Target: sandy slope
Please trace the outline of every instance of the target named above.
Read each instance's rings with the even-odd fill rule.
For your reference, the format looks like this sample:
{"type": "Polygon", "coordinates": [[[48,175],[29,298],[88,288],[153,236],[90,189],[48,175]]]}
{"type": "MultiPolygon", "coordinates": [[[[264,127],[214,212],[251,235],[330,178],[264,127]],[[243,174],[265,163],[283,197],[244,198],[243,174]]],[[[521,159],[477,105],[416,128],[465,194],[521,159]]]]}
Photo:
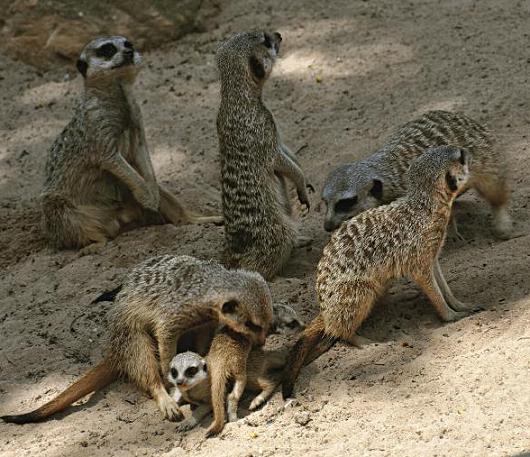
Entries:
{"type": "MultiPolygon", "coordinates": [[[[430,108],[459,109],[492,126],[508,156],[513,176],[513,215],[523,236],[501,243],[491,236],[489,208],[474,195],[466,195],[456,208],[461,231],[468,242],[448,240],[441,263],[457,297],[484,305],[485,311],[456,323],[442,326],[424,297],[409,283],[396,284],[361,330],[363,335],[378,342],[359,350],[340,345],[302,372],[297,403],[284,408],[278,394],[264,409],[227,428],[220,438],[204,441],[204,427],[183,436],[175,432],[175,425],[161,420],[153,402],[129,385],[119,382],[58,419],[35,425],[19,426],[0,424],[0,454],[5,457],[22,455],[65,456],[193,455],[198,456],[510,456],[530,450],[530,294],[529,159],[528,26],[530,7],[525,1],[442,1],[343,0],[324,2],[234,0],[217,19],[219,27],[208,33],[191,35],[148,56],[136,90],[146,119],[147,134],[158,175],[187,203],[206,212],[220,209],[215,118],[219,95],[213,56],[216,42],[231,32],[252,28],[278,29],[284,37],[282,57],[264,95],[292,149],[308,144],[299,157],[310,179],[318,189],[332,166],[369,154],[393,128],[430,108]]],[[[0,335],[0,412],[25,410],[50,398],[100,358],[108,303],[88,305],[98,292],[119,283],[128,267],[153,254],[173,252],[217,258],[222,242],[222,227],[152,227],[127,233],[110,244],[101,255],[79,258],[72,252],[52,253],[40,240],[36,208],[46,150],[69,117],[81,80],[64,81],[64,69],[41,75],[31,68],[0,56],[0,335]]],[[[303,222],[302,233],[315,239],[312,248],[297,251],[285,276],[272,284],[274,299],[289,299],[307,320],[315,314],[313,270],[326,239],[317,196],[313,196],[314,209],[303,222]]]]}

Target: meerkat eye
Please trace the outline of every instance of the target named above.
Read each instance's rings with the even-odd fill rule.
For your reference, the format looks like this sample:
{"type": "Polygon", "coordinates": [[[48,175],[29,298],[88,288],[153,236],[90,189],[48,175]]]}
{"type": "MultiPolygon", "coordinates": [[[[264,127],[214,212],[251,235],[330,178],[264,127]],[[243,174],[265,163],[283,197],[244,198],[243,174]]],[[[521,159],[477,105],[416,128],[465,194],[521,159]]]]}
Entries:
{"type": "Polygon", "coordinates": [[[375,198],[379,200],[383,197],[383,184],[380,180],[374,179],[372,189],[370,190],[370,194],[375,198]]]}
{"type": "Polygon", "coordinates": [[[95,53],[97,57],[102,57],[106,59],[109,59],[115,55],[117,51],[117,49],[115,45],[111,43],[107,43],[103,45],[96,49],[95,53]]]}
{"type": "Polygon", "coordinates": [[[238,306],[238,302],[235,300],[231,300],[226,302],[222,305],[222,313],[225,314],[233,314],[236,310],[238,306]]]}
{"type": "Polygon", "coordinates": [[[449,188],[452,192],[456,191],[458,189],[457,182],[456,178],[448,172],[447,171],[445,179],[447,184],[449,188]]]}
{"type": "Polygon", "coordinates": [[[171,368],[170,373],[171,373],[171,377],[175,379],[178,377],[178,372],[176,368],[171,368]]]}
{"type": "Polygon", "coordinates": [[[246,321],[245,324],[246,327],[250,330],[257,333],[262,331],[262,327],[253,323],[252,321],[246,321]]]}
{"type": "Polygon", "coordinates": [[[188,378],[194,377],[197,373],[198,372],[198,368],[196,367],[189,367],[189,368],[185,370],[185,376],[188,378]]]}
{"type": "Polygon", "coordinates": [[[133,49],[133,45],[130,41],[126,40],[124,43],[124,47],[126,48],[133,49]]]}
{"type": "Polygon", "coordinates": [[[356,196],[351,198],[345,199],[338,201],[335,205],[335,211],[338,212],[346,212],[351,211],[358,201],[358,197],[356,196]]]}
{"type": "Polygon", "coordinates": [[[296,321],[294,320],[286,324],[287,327],[291,329],[293,329],[297,327],[298,327],[299,323],[296,321]]]}

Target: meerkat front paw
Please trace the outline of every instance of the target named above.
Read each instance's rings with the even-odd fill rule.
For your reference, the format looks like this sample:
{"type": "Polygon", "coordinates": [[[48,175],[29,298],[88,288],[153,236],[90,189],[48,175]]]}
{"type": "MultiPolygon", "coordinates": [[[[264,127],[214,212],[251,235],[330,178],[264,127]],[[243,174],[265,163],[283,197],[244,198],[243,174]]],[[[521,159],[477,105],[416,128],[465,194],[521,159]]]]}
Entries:
{"type": "Polygon", "coordinates": [[[298,190],[297,192],[298,198],[300,203],[304,209],[304,212],[309,212],[310,208],[310,202],[309,197],[307,191],[307,190],[304,186],[304,188],[298,190]]]}
{"type": "Polygon", "coordinates": [[[145,208],[157,212],[159,211],[160,201],[160,195],[158,189],[153,189],[149,188],[147,191],[143,192],[139,195],[137,195],[137,201],[145,208]]]}
{"type": "Polygon", "coordinates": [[[78,254],[78,257],[83,257],[83,256],[99,254],[105,246],[107,243],[107,241],[101,241],[103,242],[98,242],[92,243],[79,250],[78,254]]]}
{"type": "Polygon", "coordinates": [[[180,409],[175,401],[170,397],[168,396],[162,399],[164,400],[159,401],[159,408],[161,411],[164,418],[168,420],[173,422],[180,421],[184,419],[184,417],[180,409]]]}
{"type": "Polygon", "coordinates": [[[179,423],[175,429],[179,432],[185,432],[190,430],[194,428],[198,425],[198,421],[193,417],[191,417],[179,423]]]}

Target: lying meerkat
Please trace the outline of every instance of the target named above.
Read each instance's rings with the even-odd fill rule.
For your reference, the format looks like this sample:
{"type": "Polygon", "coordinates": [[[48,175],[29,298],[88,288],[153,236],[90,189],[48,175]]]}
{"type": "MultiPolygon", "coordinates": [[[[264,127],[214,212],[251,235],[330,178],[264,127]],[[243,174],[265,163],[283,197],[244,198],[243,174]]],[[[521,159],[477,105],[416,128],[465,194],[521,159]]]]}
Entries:
{"type": "Polygon", "coordinates": [[[217,128],[220,148],[222,195],[226,245],[226,263],[233,267],[239,267],[259,272],[267,279],[271,279],[281,270],[299,239],[286,186],[286,178],[295,184],[300,203],[308,209],[310,205],[305,176],[295,156],[282,141],[273,116],[262,100],[263,87],[271,73],[282,39],[280,33],[251,32],[237,34],[222,43],[217,51],[217,65],[219,70],[221,86],[221,101],[217,119],[217,128]]]}
{"type": "Polygon", "coordinates": [[[272,319],[272,309],[270,292],[267,284],[259,274],[240,270],[229,271],[215,262],[203,261],[187,256],[176,256],[166,255],[149,259],[132,270],[119,293],[109,319],[109,342],[106,358],[94,368],[51,401],[27,414],[3,416],[3,421],[18,423],[38,422],[64,409],[87,394],[100,389],[122,375],[150,394],[156,401],[165,418],[172,420],[182,420],[182,414],[176,403],[169,395],[164,385],[169,364],[175,353],[179,336],[188,329],[200,325],[207,320],[214,320],[239,334],[246,335],[258,344],[264,344],[268,328],[272,319]]]}
{"type": "Polygon", "coordinates": [[[322,197],[327,206],[324,227],[328,232],[334,230],[344,221],[366,210],[394,200],[404,195],[408,185],[406,173],[412,161],[430,147],[448,145],[464,148],[472,154],[473,162],[470,168],[470,178],[460,193],[474,187],[492,206],[495,230],[500,238],[509,238],[512,231],[512,222],[507,208],[510,196],[504,155],[498,149],[493,147],[493,141],[490,134],[485,127],[463,114],[443,111],[431,111],[406,124],[391,136],[380,150],[365,159],[339,167],[330,173],[323,188],[322,197]]]}
{"type": "Polygon", "coordinates": [[[376,300],[385,290],[391,280],[405,276],[416,282],[427,296],[443,321],[458,320],[476,307],[457,301],[445,280],[438,261],[438,255],[443,245],[454,199],[467,185],[469,177],[469,154],[459,148],[444,146],[429,149],[413,161],[408,172],[408,188],[405,196],[389,204],[368,210],[341,225],[332,235],[329,243],[325,248],[317,269],[316,290],[321,312],[306,328],[292,350],[287,361],[283,384],[283,398],[292,396],[294,383],[306,359],[314,359],[330,348],[339,339],[356,344],[355,333],[369,314],[376,300]]]}
{"type": "MultiPolygon", "coordinates": [[[[260,392],[252,401],[249,408],[255,410],[269,399],[280,382],[287,355],[285,351],[265,351],[260,348],[251,349],[245,363],[241,345],[234,341],[228,333],[222,333],[214,338],[211,352],[204,358],[193,352],[185,352],[176,355],[171,362],[168,378],[169,382],[177,388],[174,395],[179,404],[188,403],[192,406],[192,415],[179,424],[179,431],[185,431],[194,428],[212,409],[212,399],[217,402],[216,406],[218,411],[217,416],[207,433],[211,436],[221,432],[224,426],[224,398],[222,389],[215,393],[212,392],[212,370],[219,373],[213,375],[226,383],[230,378],[239,374],[242,370],[246,370],[246,381],[238,396],[245,390],[260,392]]],[[[229,397],[229,421],[237,421],[237,403],[240,397],[229,397]]]]}
{"type": "Polygon", "coordinates": [[[139,70],[141,59],[139,54],[125,37],[118,36],[96,38],[84,48],[77,63],[77,67],[84,79],[84,92],[77,106],[72,119],[55,141],[49,151],[45,169],[45,183],[41,195],[44,232],[56,248],[85,248],[83,253],[95,252],[127,226],[170,222],[174,224],[205,222],[220,222],[222,218],[215,216],[200,216],[184,209],[173,194],[157,183],[147,145],[141,113],[132,93],[132,86],[139,70]]]}
{"type": "MultiPolygon", "coordinates": [[[[213,339],[218,328],[218,324],[214,321],[211,321],[187,331],[179,338],[177,352],[195,352],[203,356],[207,354],[210,348],[213,339]]],[[[271,325],[269,329],[269,334],[275,334],[290,335],[298,332],[304,329],[305,325],[293,308],[286,304],[281,303],[277,303],[273,305],[273,317],[271,325]]]]}

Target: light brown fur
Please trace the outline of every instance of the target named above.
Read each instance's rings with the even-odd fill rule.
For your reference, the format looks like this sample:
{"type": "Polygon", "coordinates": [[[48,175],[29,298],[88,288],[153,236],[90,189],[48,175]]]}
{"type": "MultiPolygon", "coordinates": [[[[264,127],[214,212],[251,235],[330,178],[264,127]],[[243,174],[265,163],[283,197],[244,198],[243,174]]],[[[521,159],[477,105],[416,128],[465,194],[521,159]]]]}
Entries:
{"type": "Polygon", "coordinates": [[[132,94],[132,86],[140,67],[140,56],[124,36],[100,37],[92,41],[84,48],[77,65],[84,78],[84,93],[76,108],[73,118],[54,142],[49,152],[45,170],[45,184],[41,194],[44,232],[51,243],[58,248],[85,248],[81,252],[85,254],[96,252],[109,240],[114,238],[123,230],[140,225],[170,222],[174,224],[205,222],[220,222],[222,218],[215,216],[200,216],[184,209],[174,195],[157,183],[146,141],[141,112],[132,94]],[[105,50],[113,54],[102,55],[105,50]]]}
{"type": "Polygon", "coordinates": [[[165,417],[171,420],[182,419],[182,414],[177,405],[167,392],[164,383],[169,364],[176,351],[177,340],[183,332],[212,319],[243,335],[251,336],[262,345],[272,318],[272,309],[270,293],[267,284],[259,274],[240,270],[230,271],[213,262],[202,261],[188,256],[175,256],[167,255],[149,259],[132,270],[116,298],[116,302],[109,318],[109,341],[106,359],[55,399],[38,409],[27,414],[1,417],[8,422],[23,423],[40,421],[61,410],[88,393],[100,388],[120,376],[125,377],[152,396],[165,417]],[[262,327],[260,332],[249,330],[248,321],[262,327]]]}
{"type": "Polygon", "coordinates": [[[257,409],[271,396],[281,380],[282,370],[285,364],[286,352],[280,351],[265,351],[260,348],[251,348],[252,343],[240,335],[222,328],[215,336],[210,351],[205,359],[194,353],[189,352],[177,355],[172,361],[171,366],[177,366],[180,372],[184,369],[187,360],[193,360],[196,366],[200,360],[207,366],[208,374],[194,384],[178,385],[182,401],[198,407],[193,410],[193,415],[178,426],[181,431],[188,430],[194,427],[209,413],[213,406],[214,420],[207,432],[207,436],[212,436],[221,432],[225,424],[225,416],[226,386],[229,381],[235,381],[233,389],[228,396],[228,421],[237,421],[237,408],[239,400],[244,390],[248,390],[259,393],[252,401],[250,405],[251,410],[257,409]]]}
{"type": "Polygon", "coordinates": [[[466,185],[469,176],[468,163],[469,154],[457,148],[447,147],[431,148],[413,162],[408,173],[409,185],[406,196],[386,205],[368,210],[341,225],[325,248],[317,269],[316,288],[321,313],[309,324],[292,350],[287,363],[283,384],[283,398],[291,396],[298,373],[308,357],[315,358],[328,349],[338,340],[355,343],[355,333],[371,311],[376,299],[385,292],[387,286],[391,280],[405,276],[415,281],[423,290],[443,321],[451,321],[466,315],[474,307],[460,302],[452,294],[444,278],[438,263],[438,256],[445,239],[447,227],[454,199],[466,185]]]}

